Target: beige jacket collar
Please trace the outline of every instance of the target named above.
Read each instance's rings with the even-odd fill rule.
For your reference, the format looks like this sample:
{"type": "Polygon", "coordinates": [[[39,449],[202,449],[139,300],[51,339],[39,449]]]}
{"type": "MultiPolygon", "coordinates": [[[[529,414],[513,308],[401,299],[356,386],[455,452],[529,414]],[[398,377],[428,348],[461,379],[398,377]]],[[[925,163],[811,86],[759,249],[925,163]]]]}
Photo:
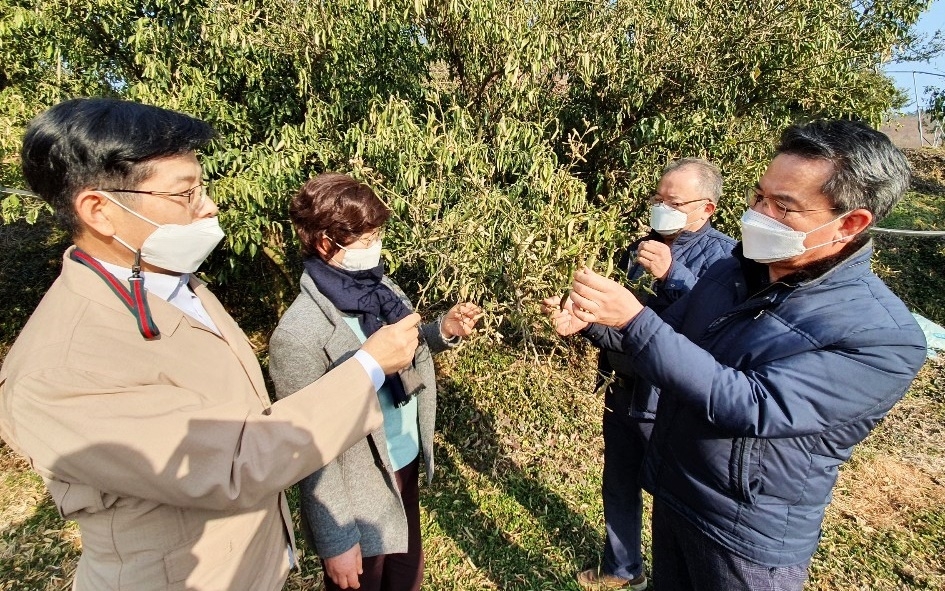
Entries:
{"type": "MultiPolygon", "coordinates": [[[[163,337],[172,337],[185,322],[190,327],[208,332],[223,339],[235,354],[251,381],[258,397],[266,407],[270,406],[269,397],[252,344],[215,296],[207,289],[204,282],[191,275],[189,284],[220,332],[219,336],[201,322],[188,316],[178,308],[153,293],[147,292],[148,303],[153,321],[163,337]]],[[[70,254],[76,247],[72,246],[64,253],[61,278],[66,288],[81,296],[127,316],[131,326],[136,322],[131,313],[103,279],[90,269],[70,259],[70,254]]],[[[127,286],[128,281],[120,278],[127,286]]]]}

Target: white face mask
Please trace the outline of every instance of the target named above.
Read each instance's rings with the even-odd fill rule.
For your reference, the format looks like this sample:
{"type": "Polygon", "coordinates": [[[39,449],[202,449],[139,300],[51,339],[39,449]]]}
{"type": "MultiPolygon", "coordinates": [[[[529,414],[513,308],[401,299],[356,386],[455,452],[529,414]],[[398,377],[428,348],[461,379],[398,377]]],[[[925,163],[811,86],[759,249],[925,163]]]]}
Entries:
{"type": "MultiPolygon", "coordinates": [[[[161,269],[177,273],[193,273],[225,236],[216,217],[205,218],[186,225],[170,224],[161,225],[130,209],[105,193],[108,199],[133,215],[157,227],[155,231],[145,239],[140,249],[141,258],[149,264],[161,269]]],[[[115,234],[114,238],[121,244],[133,252],[138,252],[115,234]]]]}
{"type": "Polygon", "coordinates": [[[359,271],[371,269],[378,266],[380,262],[382,247],[382,239],[377,239],[368,248],[362,249],[356,249],[348,248],[338,245],[344,252],[342,260],[337,266],[349,271],[359,271]]]}
{"type": "Polygon", "coordinates": [[[652,229],[662,235],[669,235],[677,233],[685,228],[698,222],[699,220],[687,223],[689,215],[662,203],[650,206],[650,225],[652,229]]]}
{"type": "Polygon", "coordinates": [[[800,232],[772,218],[752,209],[747,209],[741,218],[742,244],[744,256],[760,263],[772,263],[792,258],[810,250],[838,242],[845,238],[841,238],[809,247],[804,247],[804,241],[807,235],[817,230],[827,226],[849,214],[845,213],[822,225],[807,232],[800,232]]]}

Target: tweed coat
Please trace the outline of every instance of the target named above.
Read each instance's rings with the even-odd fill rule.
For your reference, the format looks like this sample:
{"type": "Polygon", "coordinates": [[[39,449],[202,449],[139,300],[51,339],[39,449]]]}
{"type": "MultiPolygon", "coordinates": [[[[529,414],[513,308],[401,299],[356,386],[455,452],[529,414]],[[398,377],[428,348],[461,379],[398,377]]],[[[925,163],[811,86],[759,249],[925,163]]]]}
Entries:
{"type": "MultiPolygon", "coordinates": [[[[358,543],[364,556],[407,552],[407,521],[387,450],[384,429],[380,426],[332,462],[300,483],[303,531],[322,558],[339,555],[358,543]]],[[[301,293],[282,317],[270,341],[270,372],[278,399],[294,397],[293,392],[304,387],[350,357],[360,346],[359,339],[343,319],[339,311],[320,291],[307,272],[301,276],[301,293]]],[[[443,340],[438,320],[421,326],[421,343],[415,355],[415,366],[419,372],[422,384],[417,400],[421,447],[429,482],[433,472],[433,438],[436,408],[436,390],[432,352],[438,352],[460,342],[443,340]]],[[[397,293],[409,308],[411,304],[400,289],[385,276],[382,282],[397,293]]]]}

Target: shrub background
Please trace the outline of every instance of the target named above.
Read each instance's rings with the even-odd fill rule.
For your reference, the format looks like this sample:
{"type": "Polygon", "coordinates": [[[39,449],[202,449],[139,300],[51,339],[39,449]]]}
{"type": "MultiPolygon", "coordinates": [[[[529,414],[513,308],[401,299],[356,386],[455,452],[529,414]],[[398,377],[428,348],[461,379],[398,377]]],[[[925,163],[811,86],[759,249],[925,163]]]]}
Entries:
{"type": "MultiPolygon", "coordinates": [[[[916,0],[850,1],[710,0],[651,1],[343,0],[298,3],[293,0],[52,0],[41,2],[0,0],[0,184],[21,187],[16,156],[24,123],[52,104],[73,96],[114,95],[180,110],[208,120],[221,134],[202,158],[207,177],[213,181],[228,241],[205,270],[218,285],[237,285],[244,305],[261,302],[259,327],[270,325],[295,294],[299,264],[296,245],[286,214],[289,196],[310,176],[326,170],[347,171],[371,184],[395,211],[387,243],[392,274],[413,294],[421,309],[435,309],[461,298],[485,303],[496,337],[532,340],[537,299],[563,288],[578,261],[605,261],[645,225],[644,202],[666,161],[683,156],[706,156],[720,164],[726,179],[725,200],[715,223],[734,233],[745,187],[755,182],[782,127],[795,120],[822,116],[862,118],[874,124],[901,98],[877,67],[897,49],[912,42],[908,29],[929,2],[916,0]]],[[[4,221],[44,216],[38,203],[9,195],[2,201],[4,221]]]]}
{"type": "MultiPolygon", "coordinates": [[[[438,357],[439,402],[436,481],[421,488],[427,590],[574,590],[574,571],[599,559],[603,530],[600,500],[602,398],[593,391],[593,355],[576,340],[549,339],[534,303],[566,286],[570,270],[583,259],[606,269],[611,254],[643,230],[646,198],[666,161],[679,156],[708,156],[720,164],[726,177],[724,203],[715,221],[735,236],[743,188],[754,183],[780,130],[791,121],[819,116],[858,117],[875,124],[898,97],[879,70],[927,3],[912,0],[850,3],[827,1],[480,1],[248,1],[0,0],[0,185],[22,187],[17,158],[24,123],[50,105],[73,96],[116,95],[181,110],[209,120],[221,135],[202,158],[221,205],[227,240],[204,268],[215,289],[249,334],[265,364],[266,342],[281,309],[294,297],[300,266],[286,211],[289,197],[306,177],[328,169],[350,172],[374,186],[395,211],[386,242],[395,277],[427,314],[462,297],[476,299],[489,308],[491,324],[461,350],[438,357]]],[[[910,392],[843,468],[807,588],[813,591],[945,589],[945,468],[940,440],[945,428],[945,361],[928,363],[910,392]]],[[[0,443],[0,591],[68,589],[80,548],[76,526],[59,518],[39,478],[6,446],[0,443]]],[[[6,196],[0,234],[0,357],[58,272],[61,253],[68,243],[36,201],[6,196]]],[[[912,309],[945,324],[945,241],[879,237],[874,267],[912,309]]],[[[909,155],[922,175],[890,226],[945,230],[945,157],[940,150],[909,155]]],[[[289,591],[317,589],[322,578],[316,559],[302,544],[302,569],[289,579],[289,591]]]]}

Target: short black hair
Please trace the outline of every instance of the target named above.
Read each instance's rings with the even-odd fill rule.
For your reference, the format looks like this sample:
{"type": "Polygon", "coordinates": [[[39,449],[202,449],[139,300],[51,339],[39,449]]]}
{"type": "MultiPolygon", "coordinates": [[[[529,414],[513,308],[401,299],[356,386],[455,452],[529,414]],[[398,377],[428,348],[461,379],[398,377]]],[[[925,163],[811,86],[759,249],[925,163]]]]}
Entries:
{"type": "Polygon", "coordinates": [[[911,180],[911,172],[907,159],[886,135],[861,122],[845,120],[817,120],[810,123],[792,126],[784,130],[776,154],[788,154],[807,159],[821,159],[830,161],[835,169],[822,188],[822,192],[829,197],[839,210],[846,212],[861,208],[872,212],[874,224],[885,217],[909,188],[911,180]]]}
{"type": "Polygon", "coordinates": [[[81,231],[72,201],[81,190],[109,185],[135,188],[150,175],[150,160],[184,154],[206,145],[215,135],[214,129],[203,121],[181,113],[146,104],[110,98],[79,98],[59,103],[33,119],[27,127],[21,153],[21,163],[24,176],[30,188],[52,207],[60,225],[74,236],[81,231]]]}

